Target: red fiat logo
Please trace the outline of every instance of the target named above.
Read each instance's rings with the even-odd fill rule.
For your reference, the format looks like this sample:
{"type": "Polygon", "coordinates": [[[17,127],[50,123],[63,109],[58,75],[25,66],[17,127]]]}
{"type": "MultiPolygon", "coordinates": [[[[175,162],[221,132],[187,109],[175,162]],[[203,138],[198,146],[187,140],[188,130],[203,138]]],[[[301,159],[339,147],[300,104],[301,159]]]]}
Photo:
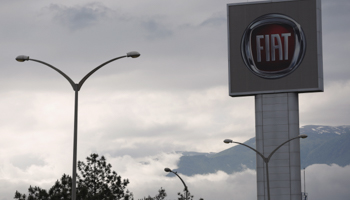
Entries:
{"type": "Polygon", "coordinates": [[[306,44],[304,34],[299,24],[292,19],[284,15],[276,14],[268,14],[255,19],[246,29],[243,36],[241,46],[242,58],[248,68],[255,74],[261,77],[271,79],[280,78],[288,75],[294,71],[300,64],[304,56],[306,44]]]}

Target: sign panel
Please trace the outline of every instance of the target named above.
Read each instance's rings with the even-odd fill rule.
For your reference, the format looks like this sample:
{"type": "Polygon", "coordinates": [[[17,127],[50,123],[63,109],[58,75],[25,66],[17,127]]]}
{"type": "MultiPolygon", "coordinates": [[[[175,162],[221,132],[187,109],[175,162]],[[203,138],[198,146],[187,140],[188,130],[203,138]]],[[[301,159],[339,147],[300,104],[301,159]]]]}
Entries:
{"type": "Polygon", "coordinates": [[[296,1],[276,1],[234,4],[227,5],[228,20],[229,58],[230,96],[242,96],[269,93],[292,92],[310,92],[323,91],[322,51],[321,24],[321,9],[319,0],[300,0],[296,1]]]}

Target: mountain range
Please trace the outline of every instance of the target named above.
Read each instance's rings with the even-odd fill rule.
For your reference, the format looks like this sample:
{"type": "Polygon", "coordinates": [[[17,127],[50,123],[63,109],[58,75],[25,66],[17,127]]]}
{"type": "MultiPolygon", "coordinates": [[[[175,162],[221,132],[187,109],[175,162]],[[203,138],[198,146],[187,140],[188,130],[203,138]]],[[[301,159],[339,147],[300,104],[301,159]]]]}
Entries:
{"type": "MultiPolygon", "coordinates": [[[[300,128],[300,134],[305,134],[309,137],[300,141],[301,168],[305,168],[314,164],[328,164],[326,165],[336,164],[340,166],[345,166],[350,164],[350,126],[330,126],[308,125],[300,128]]],[[[250,149],[242,145],[237,145],[223,151],[216,153],[181,152],[182,155],[178,164],[178,169],[173,170],[188,176],[192,176],[198,174],[205,174],[214,173],[220,170],[230,174],[232,173],[241,171],[247,168],[256,170],[256,153],[250,149]]],[[[245,144],[255,148],[255,138],[252,138],[245,142],[245,144]]],[[[170,172],[168,176],[172,176],[170,172]]]]}

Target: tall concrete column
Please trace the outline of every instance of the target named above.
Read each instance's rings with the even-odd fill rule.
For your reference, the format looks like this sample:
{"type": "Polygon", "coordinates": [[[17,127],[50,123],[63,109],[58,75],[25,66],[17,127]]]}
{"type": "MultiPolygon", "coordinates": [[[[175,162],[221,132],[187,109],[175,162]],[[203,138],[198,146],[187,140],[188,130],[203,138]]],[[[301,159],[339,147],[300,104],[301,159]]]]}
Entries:
{"type": "MultiPolygon", "coordinates": [[[[255,96],[256,131],[256,149],[266,157],[279,145],[288,140],[299,135],[299,118],[298,97],[298,93],[279,93],[275,94],[263,94],[255,96]]],[[[300,143],[299,138],[283,145],[271,158],[269,165],[270,195],[272,200],[301,200],[301,186],[300,163],[300,143]]],[[[266,165],[260,156],[257,156],[257,188],[258,200],[267,200],[266,169],[265,170],[266,165]]]]}

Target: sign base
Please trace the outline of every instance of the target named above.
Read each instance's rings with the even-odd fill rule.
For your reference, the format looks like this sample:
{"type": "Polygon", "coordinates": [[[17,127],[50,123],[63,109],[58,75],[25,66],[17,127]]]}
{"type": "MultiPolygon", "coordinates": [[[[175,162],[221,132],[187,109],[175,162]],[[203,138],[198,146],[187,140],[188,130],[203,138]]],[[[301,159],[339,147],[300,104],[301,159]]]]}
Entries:
{"type": "MultiPolygon", "coordinates": [[[[284,142],[299,135],[299,118],[298,93],[279,93],[275,94],[261,94],[255,96],[256,133],[256,149],[267,158],[274,149],[284,142]]],[[[274,153],[269,162],[269,176],[271,200],[300,200],[301,198],[300,150],[300,140],[296,139],[289,142],[284,145],[274,153]]],[[[260,156],[257,156],[257,190],[258,200],[267,200],[266,169],[265,170],[266,165],[260,156]]]]}

